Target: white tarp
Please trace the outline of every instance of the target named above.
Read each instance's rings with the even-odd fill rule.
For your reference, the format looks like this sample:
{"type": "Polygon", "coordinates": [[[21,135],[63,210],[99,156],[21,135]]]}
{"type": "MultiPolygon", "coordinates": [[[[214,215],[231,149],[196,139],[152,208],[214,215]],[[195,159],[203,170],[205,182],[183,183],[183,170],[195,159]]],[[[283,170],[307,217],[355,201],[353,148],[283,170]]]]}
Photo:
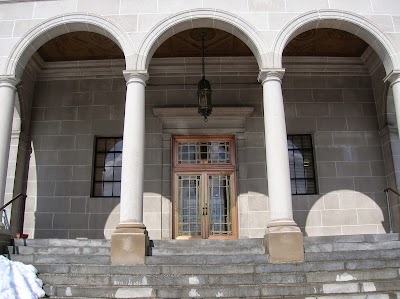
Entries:
{"type": "Polygon", "coordinates": [[[41,298],[45,296],[45,292],[42,288],[42,282],[37,276],[37,272],[36,268],[31,265],[26,265],[20,262],[15,261],[11,261],[4,257],[5,256],[0,255],[0,299],[34,299],[41,298]]]}

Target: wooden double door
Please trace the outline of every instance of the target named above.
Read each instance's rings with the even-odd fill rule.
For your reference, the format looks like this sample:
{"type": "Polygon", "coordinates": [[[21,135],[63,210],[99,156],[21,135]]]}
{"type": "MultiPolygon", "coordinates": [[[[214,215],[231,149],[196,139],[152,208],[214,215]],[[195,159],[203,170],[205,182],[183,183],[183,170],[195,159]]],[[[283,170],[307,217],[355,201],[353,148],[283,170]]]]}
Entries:
{"type": "Polygon", "coordinates": [[[174,144],[173,198],[174,220],[174,237],[180,239],[237,238],[237,206],[236,193],[235,170],[234,139],[230,137],[175,137],[174,144]]]}

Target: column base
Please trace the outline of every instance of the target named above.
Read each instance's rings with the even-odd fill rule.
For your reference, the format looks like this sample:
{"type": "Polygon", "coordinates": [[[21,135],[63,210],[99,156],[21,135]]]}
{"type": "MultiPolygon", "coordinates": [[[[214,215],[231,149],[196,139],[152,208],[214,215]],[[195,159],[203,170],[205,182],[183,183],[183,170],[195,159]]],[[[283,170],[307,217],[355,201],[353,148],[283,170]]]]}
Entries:
{"type": "Polygon", "coordinates": [[[264,243],[266,251],[269,255],[270,262],[278,264],[281,263],[304,263],[304,254],[303,235],[300,229],[296,226],[275,226],[269,227],[264,239],[264,243]]]}
{"type": "Polygon", "coordinates": [[[145,264],[145,256],[148,255],[148,243],[149,245],[148,233],[144,225],[140,226],[118,225],[116,229],[113,233],[111,237],[111,264],[116,265],[141,265],[145,264]]]}
{"type": "Polygon", "coordinates": [[[12,240],[13,238],[10,232],[10,231],[5,229],[4,226],[0,226],[0,254],[5,254],[8,252],[7,247],[8,245],[9,247],[12,243],[12,240]]]}

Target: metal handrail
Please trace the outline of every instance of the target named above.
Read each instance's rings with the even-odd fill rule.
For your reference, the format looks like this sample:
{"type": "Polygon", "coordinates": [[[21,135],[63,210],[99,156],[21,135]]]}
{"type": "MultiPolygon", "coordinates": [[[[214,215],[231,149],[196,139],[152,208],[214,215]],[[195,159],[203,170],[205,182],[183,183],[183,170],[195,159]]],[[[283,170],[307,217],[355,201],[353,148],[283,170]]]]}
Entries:
{"type": "Polygon", "coordinates": [[[386,194],[387,205],[388,209],[389,225],[390,233],[393,233],[393,227],[392,214],[390,200],[389,195],[389,191],[397,195],[399,201],[400,195],[400,193],[395,190],[391,188],[387,188],[383,190],[386,194]]]}
{"type": "Polygon", "coordinates": [[[388,193],[386,192],[390,191],[393,192],[395,194],[399,197],[400,197],[400,193],[395,190],[391,188],[387,188],[383,190],[385,191],[384,192],[388,193]]]}
{"type": "Polygon", "coordinates": [[[6,229],[9,229],[10,227],[10,223],[8,223],[8,219],[6,210],[5,209],[15,201],[21,197],[25,199],[27,196],[24,194],[20,193],[12,199],[7,203],[0,208],[0,223],[2,222],[1,219],[2,217],[4,222],[5,223],[3,223],[6,229]]]}
{"type": "Polygon", "coordinates": [[[22,197],[27,197],[27,195],[21,193],[19,194],[12,199],[6,204],[4,205],[0,208],[0,212],[4,210],[6,210],[4,209],[19,198],[22,197]]]}
{"type": "Polygon", "coordinates": [[[10,228],[10,224],[8,220],[7,211],[5,210],[3,210],[3,223],[6,230],[9,230],[10,228]]]}

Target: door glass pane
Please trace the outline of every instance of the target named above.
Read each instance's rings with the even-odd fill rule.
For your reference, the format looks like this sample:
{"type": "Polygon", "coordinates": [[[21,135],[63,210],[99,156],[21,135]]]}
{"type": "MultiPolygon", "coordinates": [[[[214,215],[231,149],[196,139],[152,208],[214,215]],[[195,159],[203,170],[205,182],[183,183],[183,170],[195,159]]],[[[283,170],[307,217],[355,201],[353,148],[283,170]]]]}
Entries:
{"type": "Polygon", "coordinates": [[[231,200],[230,196],[231,192],[231,187],[230,176],[224,175],[209,175],[208,178],[209,214],[210,235],[217,236],[232,235],[232,225],[231,204],[231,200]]]}
{"type": "Polygon", "coordinates": [[[178,223],[178,236],[201,236],[201,214],[200,179],[200,175],[186,175],[184,176],[178,176],[178,196],[177,201],[178,223]]]}

